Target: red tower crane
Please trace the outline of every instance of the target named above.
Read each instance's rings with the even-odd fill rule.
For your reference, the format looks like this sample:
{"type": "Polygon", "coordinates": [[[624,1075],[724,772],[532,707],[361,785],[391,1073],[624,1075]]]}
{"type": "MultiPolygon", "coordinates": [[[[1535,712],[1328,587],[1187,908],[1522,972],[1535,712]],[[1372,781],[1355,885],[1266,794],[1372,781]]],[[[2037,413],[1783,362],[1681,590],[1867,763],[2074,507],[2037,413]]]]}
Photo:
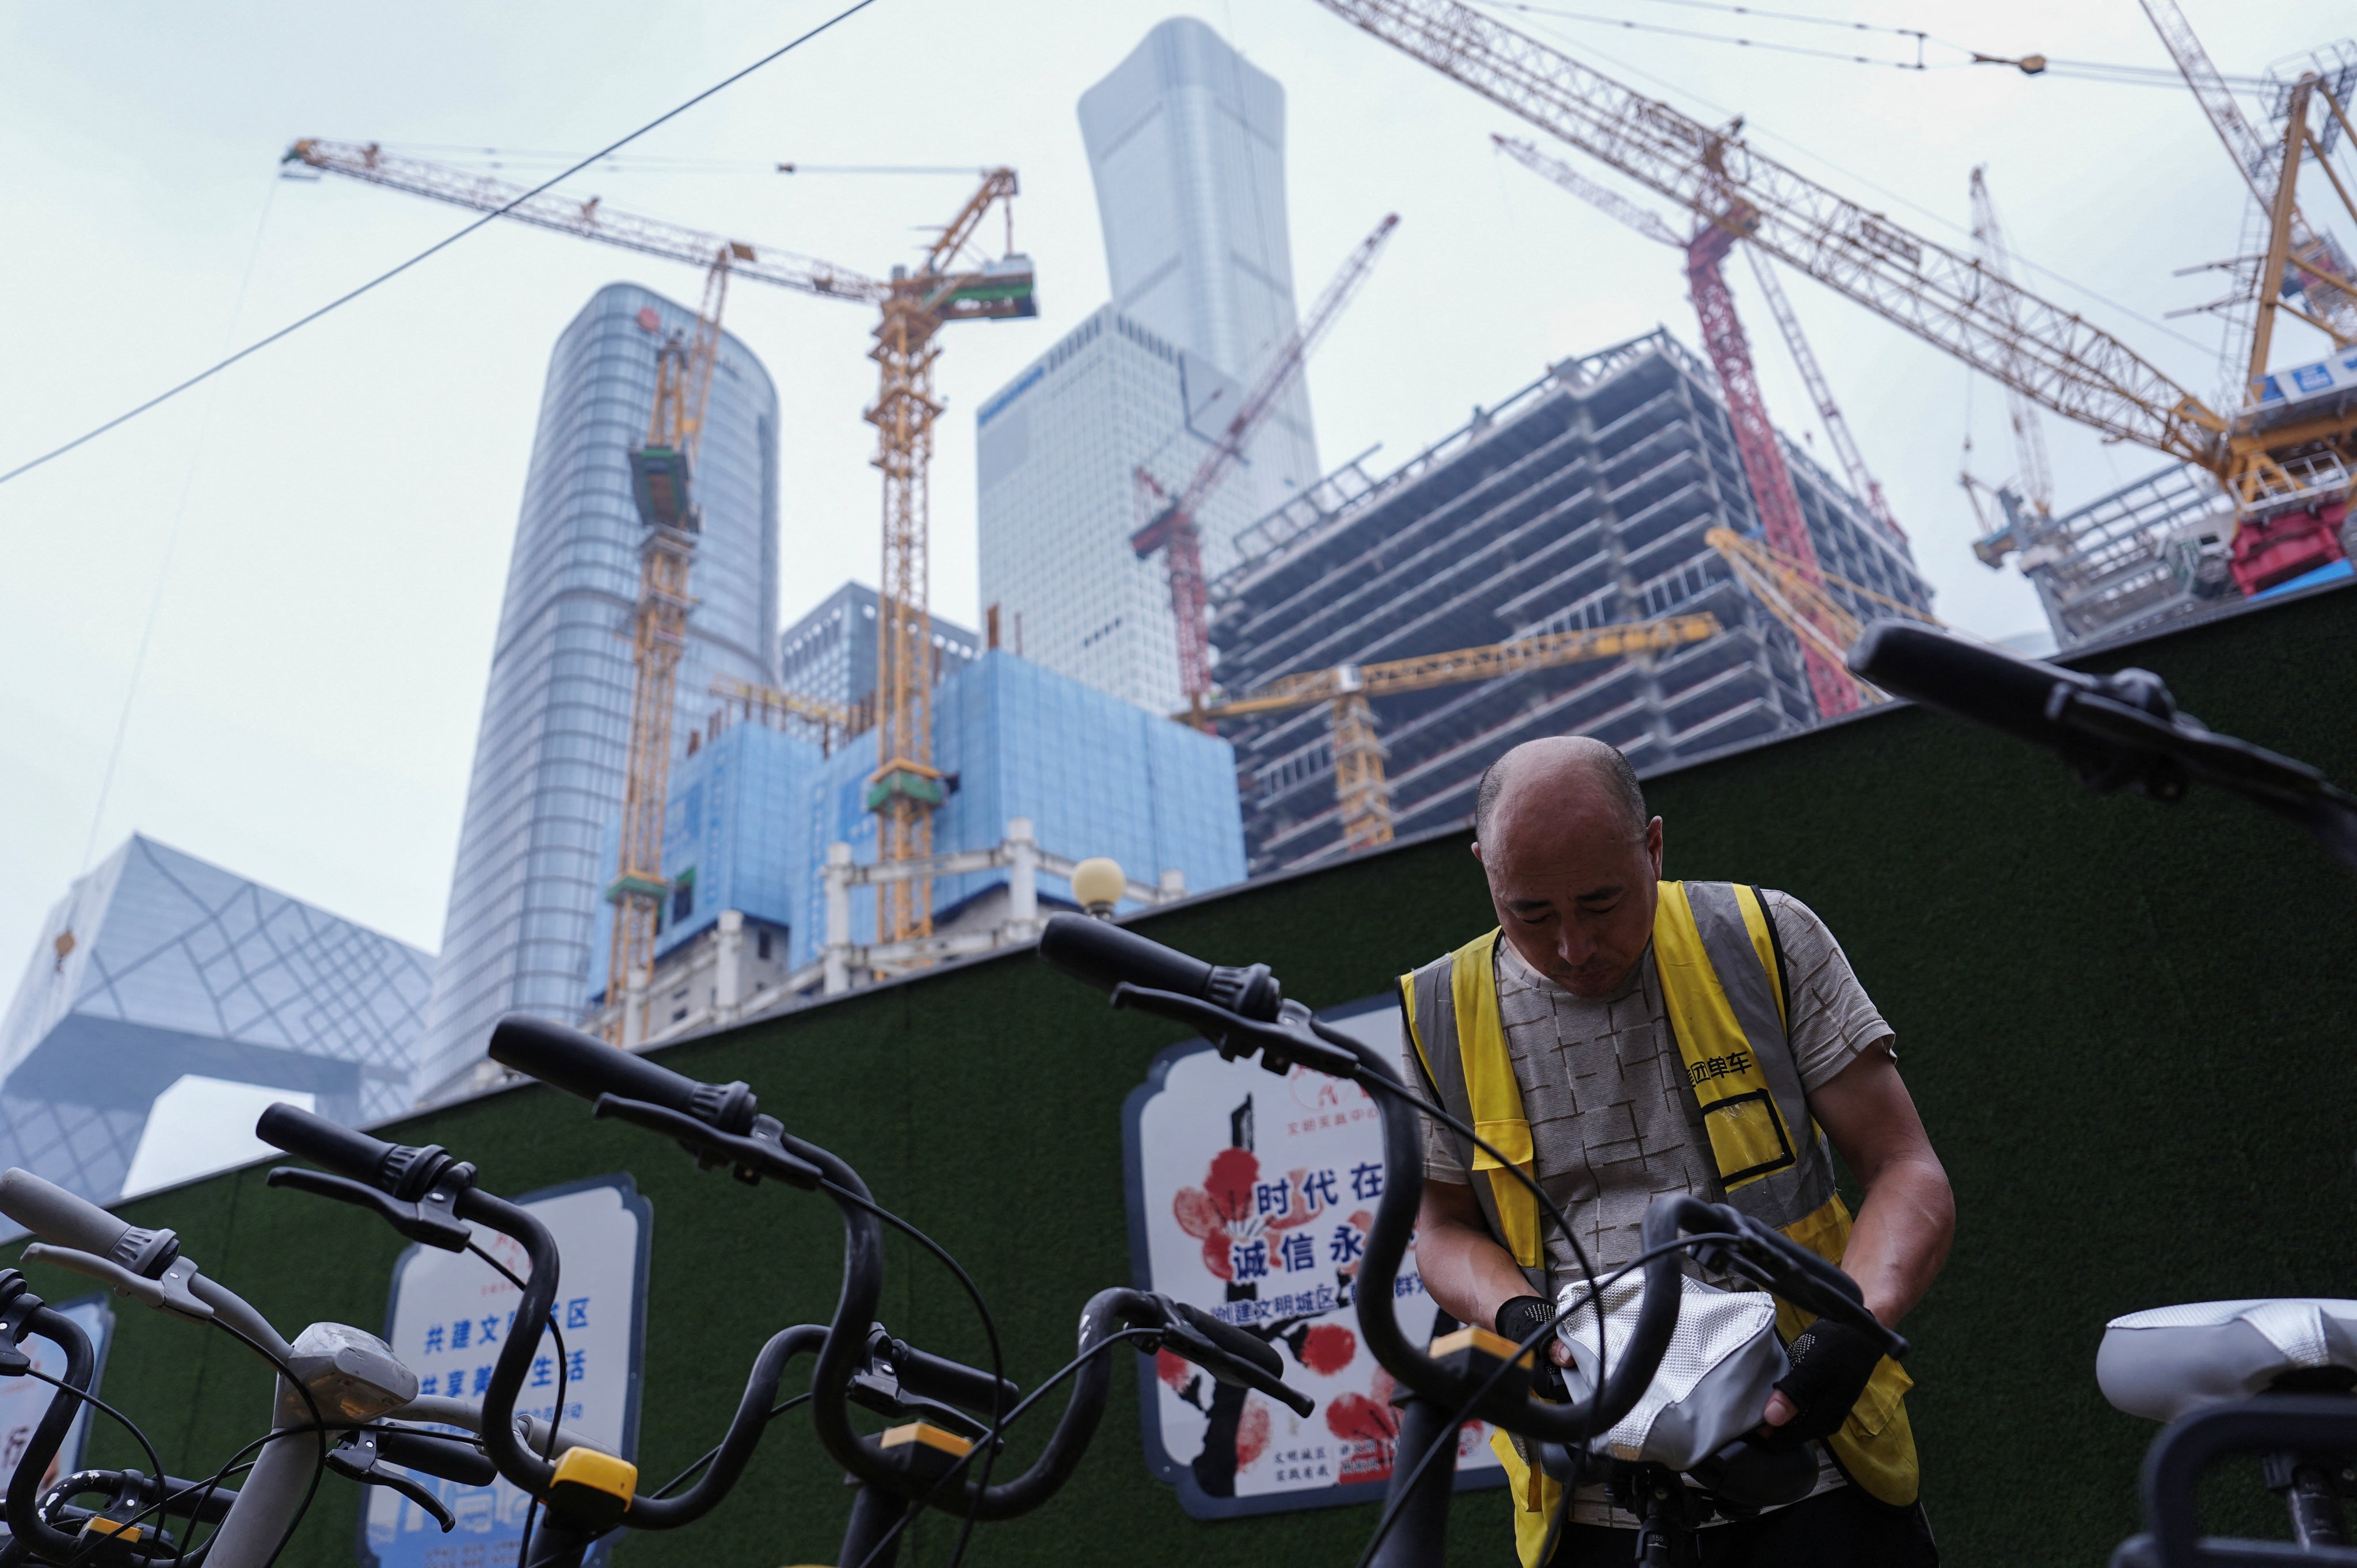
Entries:
{"type": "Polygon", "coordinates": [[[1312,348],[1327,333],[1364,279],[1399,219],[1391,213],[1351,253],[1290,335],[1283,340],[1200,466],[1174,499],[1142,465],[1135,470],[1140,501],[1164,503],[1129,542],[1140,559],[1166,553],[1183,693],[1191,705],[1211,687],[1206,589],[1196,516],[1201,504],[1227,476],[1281,395],[1299,374],[1312,348]]]}
{"type": "MultiPolygon", "coordinates": [[[[1757,222],[1757,213],[1738,199],[1730,199],[1720,218],[1706,223],[1690,239],[1681,241],[1659,218],[1596,187],[1577,170],[1523,141],[1494,135],[1495,144],[1517,161],[1621,218],[1646,234],[1683,247],[1691,296],[1699,318],[1705,345],[1718,376],[1743,469],[1766,542],[1810,589],[1798,602],[1813,607],[1824,599],[1824,585],[1792,477],[1766,409],[1749,343],[1720,264],[1737,242],[1757,222]]],[[[1825,639],[1801,637],[1801,652],[1815,704],[1824,718],[1854,712],[1861,703],[1857,682],[1828,650],[1835,628],[1824,625],[1825,639]]]]}

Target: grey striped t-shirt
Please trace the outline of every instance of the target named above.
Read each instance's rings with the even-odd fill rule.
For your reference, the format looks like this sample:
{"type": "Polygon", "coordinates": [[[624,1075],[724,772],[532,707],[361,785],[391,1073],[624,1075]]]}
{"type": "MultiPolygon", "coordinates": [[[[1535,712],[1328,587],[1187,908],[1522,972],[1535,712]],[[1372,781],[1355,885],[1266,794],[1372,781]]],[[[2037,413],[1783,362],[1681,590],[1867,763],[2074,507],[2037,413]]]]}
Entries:
{"type": "MultiPolygon", "coordinates": [[[[1619,1266],[1640,1253],[1642,1214],[1656,1195],[1684,1191],[1716,1202],[1723,1196],[1696,1103],[1674,1040],[1651,947],[1627,982],[1606,998],[1578,997],[1532,971],[1501,938],[1495,950],[1501,1021],[1533,1138],[1536,1180],[1564,1210],[1599,1271],[1619,1266]]],[[[1888,1047],[1893,1034],[1866,993],[1830,930],[1810,908],[1788,895],[1770,890],[1763,897],[1782,946],[1792,999],[1790,1036],[1804,1092],[1816,1090],[1870,1047],[1888,1047]]],[[[1428,1179],[1462,1185],[1468,1180],[1453,1135],[1427,1123],[1426,1169],[1428,1179]]],[[[1578,1277],[1568,1245],[1554,1226],[1545,1228],[1553,1284],[1578,1277]]],[[[1421,1081],[1421,1070],[1407,1047],[1409,1082],[1421,1081]]]]}

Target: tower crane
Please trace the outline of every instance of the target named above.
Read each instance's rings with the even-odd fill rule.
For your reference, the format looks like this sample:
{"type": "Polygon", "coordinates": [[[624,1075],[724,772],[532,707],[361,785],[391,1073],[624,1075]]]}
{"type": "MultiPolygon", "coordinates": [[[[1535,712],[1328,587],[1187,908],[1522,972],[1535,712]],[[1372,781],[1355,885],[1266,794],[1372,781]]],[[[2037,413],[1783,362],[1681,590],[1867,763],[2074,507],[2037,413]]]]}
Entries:
{"type": "Polygon", "coordinates": [[[1788,349],[1847,478],[1876,520],[1900,540],[1907,536],[1898,522],[1881,486],[1867,466],[1854,436],[1770,262],[1755,248],[1746,246],[1744,253],[1784,338],[1788,349]]]}
{"type": "MultiPolygon", "coordinates": [[[[1812,575],[1818,566],[1796,490],[1760,388],[1749,346],[1720,264],[1747,225],[1740,199],[1730,196],[1721,213],[1731,221],[1706,220],[1690,238],[1680,239],[1651,213],[1640,231],[1678,246],[1685,255],[1689,289],[1706,347],[1717,371],[1753,504],[1769,543],[1812,575]]],[[[1838,656],[1826,653],[1828,634],[1800,639],[1803,666],[1818,712],[1826,718],[1853,711],[1861,703],[1860,687],[1838,656]]],[[[1519,162],[1587,199],[1594,200],[1598,188],[1577,170],[1526,142],[1497,135],[1494,144],[1519,162]]],[[[1626,220],[1630,205],[1615,196],[1607,209],[1626,220]]],[[[1822,580],[1803,602],[1813,606],[1822,595],[1822,580]]]]}
{"type": "Polygon", "coordinates": [[[1214,703],[1198,703],[1170,716],[1206,728],[1219,721],[1329,703],[1339,811],[1346,852],[1371,848],[1393,841],[1393,811],[1369,699],[1677,646],[1707,639],[1723,630],[1716,617],[1706,613],[1534,636],[1514,641],[1283,676],[1256,692],[1214,703]]]}
{"type": "MultiPolygon", "coordinates": [[[[2269,213],[2282,182],[2285,143],[2265,137],[2251,124],[2175,0],[2140,0],[2144,11],[2244,179],[2260,213],[2269,213]]],[[[2357,341],[2357,274],[2331,236],[2315,231],[2296,209],[2290,221],[2284,261],[2293,269],[2287,292],[2305,295],[2309,309],[2300,316],[2344,348],[2357,341]]],[[[2220,303],[2234,310],[2226,352],[2237,361],[2249,330],[2248,312],[2258,293],[2255,285],[2220,303]]],[[[2237,272],[2262,260],[2247,254],[2225,265],[2237,272]]],[[[2245,368],[2239,361],[2231,367],[2237,374],[2245,368]]]]}
{"type": "Polygon", "coordinates": [[[1367,275],[1399,219],[1389,213],[1349,255],[1295,328],[1282,340],[1210,451],[1174,499],[1168,497],[1159,482],[1142,464],[1134,471],[1139,498],[1164,503],[1129,541],[1139,558],[1165,553],[1177,637],[1181,691],[1192,703],[1211,687],[1206,593],[1197,516],[1201,504],[1229,474],[1281,396],[1300,373],[1311,350],[1330,328],[1367,275]]]}
{"type": "MultiPolygon", "coordinates": [[[[2018,379],[2006,384],[2009,420],[2019,465],[2018,485],[2024,500],[2036,517],[2042,519],[2051,515],[2053,495],[2050,466],[2036,404],[2021,389],[2018,379]]],[[[1973,233],[1983,266],[1995,277],[2009,283],[2013,274],[2007,246],[1986,181],[1986,166],[1975,166],[1969,178],[1973,233]]]]}
{"type": "MultiPolygon", "coordinates": [[[[992,168],[912,270],[898,265],[885,281],[800,252],[752,245],[659,220],[616,211],[594,196],[584,201],[384,151],[380,145],[304,139],[295,143],[282,160],[651,255],[707,267],[725,254],[729,275],[813,295],[877,306],[880,317],[870,355],[879,365],[879,394],[864,416],[878,432],[875,466],[884,474],[881,602],[878,616],[879,765],[870,781],[866,804],[879,815],[879,854],[887,860],[921,859],[931,852],[931,812],[944,797],[941,776],[931,766],[928,467],[941,403],[932,392],[940,328],[954,321],[1035,317],[1032,264],[1013,249],[1011,200],[1018,189],[1015,170],[992,168]],[[982,225],[995,209],[1006,216],[1006,250],[997,261],[970,257],[982,225]]],[[[891,882],[878,900],[879,940],[899,940],[931,932],[931,881],[891,882]]],[[[640,787],[640,762],[659,741],[668,768],[668,717],[662,736],[644,736],[633,725],[631,787],[640,787]]],[[[634,484],[645,497],[661,479],[634,469],[634,484]]],[[[651,776],[659,820],[663,778],[651,776]]]]}
{"type": "MultiPolygon", "coordinates": [[[[2222,415],[2107,331],[1765,156],[1729,132],[1712,129],[1458,0],[1318,0],[1328,10],[1610,166],[2068,419],[2209,470],[2233,498],[2238,518],[2234,544],[2237,580],[2250,592],[2340,557],[2336,530],[2347,506],[2357,445],[2357,366],[2331,362],[2268,372],[2269,335],[2292,242],[2300,155],[2318,142],[2307,121],[2317,98],[2348,131],[2348,114],[2329,86],[2311,75],[2295,85],[2269,210],[2269,258],[2260,272],[2259,323],[2250,349],[2251,400],[2222,415]]],[[[2343,288],[2349,281],[2316,262],[2300,263],[2305,275],[2343,288]]],[[[2357,203],[2335,186],[2353,219],[2357,203]]]]}
{"type": "MultiPolygon", "coordinates": [[[[604,894],[615,908],[607,974],[610,997],[619,999],[651,972],[662,898],[668,890],[662,862],[677,677],[693,599],[688,584],[702,517],[693,486],[693,471],[720,339],[720,326],[731,265],[749,247],[723,243],[715,254],[692,335],[672,331],[658,348],[656,383],[645,444],[629,453],[634,496],[644,531],[640,545],[640,586],[632,621],[633,682],[617,869],[604,894]]],[[[611,1043],[633,1046],[642,1022],[629,1004],[611,1009],[611,1043]]],[[[650,306],[640,312],[640,326],[659,330],[660,318],[650,306]]]]}
{"type": "MultiPolygon", "coordinates": [[[[2007,413],[2017,457],[2017,472],[2012,483],[1992,489],[1999,521],[1993,526],[1981,507],[1978,491],[1990,489],[1969,471],[1970,433],[1965,437],[1967,467],[1959,478],[1983,532],[1973,546],[1976,557],[1995,570],[2008,553],[2025,552],[2052,532],[2052,485],[2050,466],[2036,404],[2014,383],[2007,383],[2007,413]]],[[[1969,179],[1972,232],[1980,261],[1992,276],[2010,283],[2012,271],[2008,249],[1987,188],[1984,166],[1975,166],[1969,179]]]]}
{"type": "MultiPolygon", "coordinates": [[[[1939,628],[1943,624],[1923,611],[1833,574],[1803,571],[1803,564],[1756,539],[1723,527],[1708,530],[1705,541],[1725,559],[1739,583],[1804,644],[1816,644],[1831,656],[1843,657],[1863,630],[1854,611],[1827,590],[1828,584],[1841,587],[1857,600],[1870,601],[1899,617],[1939,628]]],[[[1887,694],[1861,681],[1857,688],[1867,704],[1887,701],[1887,694]]]]}

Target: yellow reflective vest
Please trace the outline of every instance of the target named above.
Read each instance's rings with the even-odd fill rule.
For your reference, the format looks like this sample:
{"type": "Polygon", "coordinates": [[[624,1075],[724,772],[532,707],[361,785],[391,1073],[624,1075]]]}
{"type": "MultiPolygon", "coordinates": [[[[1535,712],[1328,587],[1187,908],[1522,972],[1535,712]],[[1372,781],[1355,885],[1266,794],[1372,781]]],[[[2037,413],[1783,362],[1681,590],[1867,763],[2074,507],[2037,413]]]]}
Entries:
{"type": "MultiPolygon", "coordinates": [[[[1832,1163],[1808,1107],[1789,1039],[1781,947],[1757,888],[1724,883],[1661,883],[1652,947],[1673,1033],[1697,1101],[1727,1202],[1839,1264],[1850,1232],[1851,1214],[1835,1189],[1832,1163]]],[[[1407,1031],[1429,1084],[1441,1104],[1529,1176],[1535,1153],[1500,1017],[1493,931],[1399,980],[1407,1031]]],[[[1902,1397],[1912,1382],[1896,1362],[1885,1359],[1828,1448],[1851,1481],[1887,1504],[1910,1505],[1918,1493],[1918,1461],[1902,1397]]],[[[1459,1138],[1461,1159],[1489,1228],[1530,1279],[1534,1293],[1552,1299],[1538,1203],[1520,1181],[1498,1176],[1500,1161],[1459,1138]]],[[[1491,1440],[1509,1474],[1517,1504],[1517,1539],[1525,1568],[1532,1568],[1560,1489],[1501,1431],[1491,1440]]],[[[1780,1300],[1777,1328],[1788,1344],[1813,1316],[1780,1300]]]]}

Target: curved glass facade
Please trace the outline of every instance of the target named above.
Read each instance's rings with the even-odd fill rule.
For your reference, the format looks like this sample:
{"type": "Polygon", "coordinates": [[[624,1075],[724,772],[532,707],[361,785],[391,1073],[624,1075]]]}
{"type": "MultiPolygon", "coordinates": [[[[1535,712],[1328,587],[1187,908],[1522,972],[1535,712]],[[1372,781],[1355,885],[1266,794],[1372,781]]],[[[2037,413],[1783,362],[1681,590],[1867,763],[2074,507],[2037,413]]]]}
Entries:
{"type": "MultiPolygon", "coordinates": [[[[619,811],[633,671],[628,629],[638,593],[640,525],[633,504],[627,451],[644,441],[653,393],[657,349],[670,332],[693,329],[694,310],[632,284],[603,287],[564,331],[551,358],[494,650],[418,1079],[430,1097],[466,1089],[497,1018],[517,1010],[571,1022],[582,1013],[600,893],[614,868],[600,862],[601,830],[619,811]]],[[[778,612],[777,393],[763,366],[741,342],[726,335],[712,381],[694,478],[704,521],[691,583],[696,599],[678,681],[673,757],[714,704],[707,690],[716,675],[766,682],[778,612]]]]}

